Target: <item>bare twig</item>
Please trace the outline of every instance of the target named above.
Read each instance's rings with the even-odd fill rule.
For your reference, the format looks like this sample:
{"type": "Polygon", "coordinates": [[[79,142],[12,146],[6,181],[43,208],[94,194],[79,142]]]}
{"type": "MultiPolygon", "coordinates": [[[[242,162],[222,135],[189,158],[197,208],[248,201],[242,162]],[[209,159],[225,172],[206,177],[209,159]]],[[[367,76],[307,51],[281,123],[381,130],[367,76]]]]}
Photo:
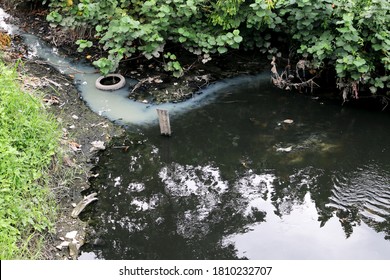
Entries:
{"type": "Polygon", "coordinates": [[[161,76],[156,76],[154,77],[150,77],[142,79],[134,86],[131,92],[132,93],[133,93],[144,84],[146,83],[150,83],[149,84],[153,82],[159,81],[160,77],[161,76]]]}
{"type": "Polygon", "coordinates": [[[283,72],[279,74],[277,70],[276,63],[276,59],[274,56],[270,64],[272,65],[271,70],[272,75],[271,79],[273,84],[279,88],[289,90],[293,88],[300,90],[303,88],[308,87],[313,91],[314,87],[320,87],[314,80],[320,76],[321,72],[319,72],[313,77],[307,80],[306,79],[304,74],[304,77],[300,77],[299,70],[301,70],[305,73],[306,66],[307,68],[309,64],[306,60],[301,60],[297,63],[295,71],[295,76],[289,72],[291,67],[289,62],[286,68],[283,72]],[[295,78],[299,78],[300,82],[295,82],[291,81],[295,78]]]}
{"type": "Polygon", "coordinates": [[[57,88],[62,89],[62,88],[61,84],[55,82],[45,77],[41,78],[44,80],[45,80],[45,81],[50,83],[57,87],[57,88]]]}

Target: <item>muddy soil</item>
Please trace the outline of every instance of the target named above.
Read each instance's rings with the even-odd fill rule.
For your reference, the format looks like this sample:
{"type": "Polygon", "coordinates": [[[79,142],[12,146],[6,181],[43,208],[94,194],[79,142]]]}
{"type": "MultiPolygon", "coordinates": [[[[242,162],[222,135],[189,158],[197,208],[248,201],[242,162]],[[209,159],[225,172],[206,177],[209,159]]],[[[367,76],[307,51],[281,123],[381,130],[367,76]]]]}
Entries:
{"type": "MultiPolygon", "coordinates": [[[[43,65],[33,61],[25,60],[19,67],[22,83],[26,90],[41,93],[43,103],[56,119],[62,132],[61,147],[61,155],[53,161],[51,172],[51,185],[56,197],[59,206],[58,217],[54,234],[48,234],[45,258],[50,259],[72,259],[76,257],[63,242],[72,241],[73,237],[67,239],[66,235],[70,232],[78,231],[75,237],[78,246],[82,245],[85,235],[86,223],[77,218],[72,218],[71,214],[75,205],[83,199],[82,191],[89,188],[88,180],[92,175],[91,170],[98,160],[100,147],[95,143],[108,143],[112,137],[121,135],[123,129],[104,118],[92,112],[80,98],[77,90],[71,77],[62,75],[48,65],[43,65]]],[[[12,57],[11,50],[8,50],[8,57],[12,57]]]]}
{"type": "Polygon", "coordinates": [[[114,137],[122,134],[123,130],[108,120],[91,111],[80,98],[78,91],[73,82],[72,78],[62,75],[47,65],[41,65],[31,61],[22,66],[22,72],[26,75],[40,81],[39,90],[44,92],[43,100],[47,105],[48,109],[57,119],[63,133],[61,143],[64,158],[58,160],[53,166],[54,176],[53,185],[60,207],[59,215],[56,227],[56,233],[52,237],[48,249],[54,246],[56,250],[51,250],[51,259],[64,259],[73,258],[77,256],[70,256],[67,245],[60,249],[56,247],[65,241],[71,241],[66,238],[66,234],[73,231],[77,231],[76,238],[78,245],[82,245],[85,235],[86,223],[77,218],[72,218],[71,214],[75,205],[83,199],[82,191],[89,189],[88,179],[92,176],[91,170],[97,162],[99,157],[99,152],[102,148],[99,143],[107,143],[114,137]]]}

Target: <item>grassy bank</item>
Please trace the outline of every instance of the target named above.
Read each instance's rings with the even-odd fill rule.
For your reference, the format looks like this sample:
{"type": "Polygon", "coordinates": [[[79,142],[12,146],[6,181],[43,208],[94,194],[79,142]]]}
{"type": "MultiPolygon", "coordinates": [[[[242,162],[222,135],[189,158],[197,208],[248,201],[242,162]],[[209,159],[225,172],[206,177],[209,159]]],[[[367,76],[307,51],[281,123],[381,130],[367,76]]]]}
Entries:
{"type": "Polygon", "coordinates": [[[15,66],[11,68],[0,61],[0,259],[28,259],[41,258],[40,252],[42,248],[43,234],[53,228],[56,207],[55,200],[48,187],[47,182],[48,173],[52,158],[58,148],[60,135],[56,122],[45,110],[42,104],[37,97],[22,90],[20,81],[15,66]]]}

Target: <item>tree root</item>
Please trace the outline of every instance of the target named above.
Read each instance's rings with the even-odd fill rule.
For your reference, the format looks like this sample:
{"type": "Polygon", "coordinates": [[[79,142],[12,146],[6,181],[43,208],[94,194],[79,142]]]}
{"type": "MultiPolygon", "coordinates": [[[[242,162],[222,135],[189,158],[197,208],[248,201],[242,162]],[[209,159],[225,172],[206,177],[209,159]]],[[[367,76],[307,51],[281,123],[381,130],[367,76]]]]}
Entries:
{"type": "Polygon", "coordinates": [[[305,75],[305,69],[309,67],[309,62],[305,60],[301,60],[296,64],[296,68],[295,72],[290,70],[291,66],[288,64],[285,70],[281,74],[277,71],[276,64],[276,59],[274,56],[271,63],[272,67],[271,69],[272,75],[271,79],[273,84],[279,88],[286,90],[290,90],[294,88],[301,91],[304,88],[310,88],[312,93],[315,87],[319,88],[320,87],[314,80],[320,76],[321,72],[318,72],[315,76],[310,78],[306,80],[305,77],[302,78],[299,73],[301,72],[305,75]],[[293,82],[293,80],[297,80],[298,78],[298,82],[293,82]]]}

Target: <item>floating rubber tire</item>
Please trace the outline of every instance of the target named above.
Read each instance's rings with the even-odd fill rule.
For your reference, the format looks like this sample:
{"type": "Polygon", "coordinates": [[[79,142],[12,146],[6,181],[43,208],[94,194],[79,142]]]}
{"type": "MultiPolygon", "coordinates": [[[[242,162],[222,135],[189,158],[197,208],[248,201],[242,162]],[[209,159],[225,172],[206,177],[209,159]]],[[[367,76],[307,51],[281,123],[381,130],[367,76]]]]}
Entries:
{"type": "Polygon", "coordinates": [[[126,82],[125,78],[122,75],[118,74],[109,74],[105,76],[100,76],[96,81],[95,85],[97,89],[108,91],[112,91],[117,90],[125,86],[126,82]],[[110,78],[111,77],[116,80],[118,80],[119,81],[114,84],[111,84],[107,85],[102,83],[102,81],[103,81],[110,78]]]}

